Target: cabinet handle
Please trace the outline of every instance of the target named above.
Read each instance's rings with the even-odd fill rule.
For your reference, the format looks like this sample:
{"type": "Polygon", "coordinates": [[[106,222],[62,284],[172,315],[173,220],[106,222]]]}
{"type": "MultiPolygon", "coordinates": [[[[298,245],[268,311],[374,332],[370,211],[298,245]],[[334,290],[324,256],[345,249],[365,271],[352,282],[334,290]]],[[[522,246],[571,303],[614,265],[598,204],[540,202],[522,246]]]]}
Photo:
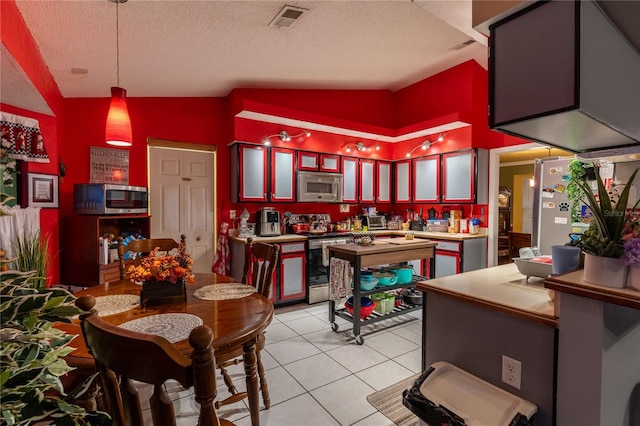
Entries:
{"type": "Polygon", "coordinates": [[[182,180],[183,181],[191,181],[192,179],[187,177],[183,177],[182,180]]]}

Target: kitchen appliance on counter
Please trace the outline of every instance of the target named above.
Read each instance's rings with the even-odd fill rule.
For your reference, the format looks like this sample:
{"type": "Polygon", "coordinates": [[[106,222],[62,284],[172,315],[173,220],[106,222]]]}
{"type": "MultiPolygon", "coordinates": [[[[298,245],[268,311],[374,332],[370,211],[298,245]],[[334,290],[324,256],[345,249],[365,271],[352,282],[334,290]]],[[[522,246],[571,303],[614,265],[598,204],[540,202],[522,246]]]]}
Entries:
{"type": "Polygon", "coordinates": [[[278,211],[273,208],[267,207],[261,209],[257,211],[256,226],[256,232],[258,236],[277,236],[281,235],[280,228],[280,216],[278,211]]]}
{"type": "Polygon", "coordinates": [[[367,226],[368,230],[372,230],[387,229],[386,220],[385,216],[381,215],[372,215],[368,216],[363,216],[363,226],[367,226]]]}
{"type": "Polygon", "coordinates": [[[96,215],[123,214],[135,214],[148,212],[148,193],[146,187],[142,187],[121,185],[98,183],[92,183],[88,184],[74,184],[74,210],[76,214],[92,214],[96,215]]]}

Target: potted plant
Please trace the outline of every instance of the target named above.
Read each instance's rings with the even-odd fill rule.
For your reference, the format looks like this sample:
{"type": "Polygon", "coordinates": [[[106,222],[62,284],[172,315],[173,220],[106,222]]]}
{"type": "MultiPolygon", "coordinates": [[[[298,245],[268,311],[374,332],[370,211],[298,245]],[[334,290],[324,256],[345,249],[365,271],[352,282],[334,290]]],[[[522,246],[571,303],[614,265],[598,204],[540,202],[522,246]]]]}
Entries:
{"type": "Polygon", "coordinates": [[[612,199],[609,194],[597,169],[599,167],[596,163],[597,198],[593,192],[589,183],[584,179],[578,179],[574,182],[582,192],[582,202],[589,207],[591,214],[591,221],[590,226],[579,239],[578,245],[585,253],[584,280],[591,283],[612,287],[625,287],[628,269],[621,258],[624,252],[624,237],[632,233],[637,223],[631,218],[631,211],[639,205],[637,201],[631,210],[627,210],[628,199],[631,187],[637,173],[637,168],[632,174],[617,199],[612,199]]]}
{"type": "Polygon", "coordinates": [[[35,275],[32,279],[33,284],[37,289],[42,290],[46,288],[47,274],[49,263],[48,251],[49,249],[49,237],[38,231],[31,233],[24,231],[21,237],[18,234],[12,244],[12,254],[16,257],[15,264],[15,269],[25,272],[28,271],[35,271],[35,275]]]}
{"type": "MultiPolygon", "coordinates": [[[[0,335],[1,348],[0,353],[0,416],[3,424],[27,425],[32,424],[81,425],[103,425],[112,424],[109,415],[101,412],[89,412],[69,401],[80,396],[89,387],[91,378],[75,391],[66,394],[61,381],[62,376],[72,371],[63,358],[74,350],[67,345],[75,337],[53,327],[54,322],[71,322],[70,318],[82,312],[74,305],[75,296],[61,288],[39,290],[33,287],[34,271],[27,272],[8,270],[1,272],[0,335]]],[[[13,260],[2,260],[0,264],[5,265],[13,260]]]]}

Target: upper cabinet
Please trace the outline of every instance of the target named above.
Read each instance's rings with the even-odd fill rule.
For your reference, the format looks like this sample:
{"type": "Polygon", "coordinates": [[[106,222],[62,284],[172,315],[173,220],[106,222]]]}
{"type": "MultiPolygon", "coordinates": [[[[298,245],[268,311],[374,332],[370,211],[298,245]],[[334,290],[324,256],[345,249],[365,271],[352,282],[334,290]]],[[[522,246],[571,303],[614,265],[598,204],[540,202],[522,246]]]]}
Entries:
{"type": "Polygon", "coordinates": [[[314,171],[318,170],[318,161],[319,157],[318,153],[298,151],[297,155],[298,165],[298,170],[309,170],[314,171]]]}
{"type": "Polygon", "coordinates": [[[319,167],[320,171],[338,173],[340,170],[340,157],[337,155],[320,154],[320,162],[319,167]]]}
{"type": "Polygon", "coordinates": [[[359,173],[358,168],[358,159],[353,157],[342,157],[343,187],[343,203],[354,203],[358,202],[359,173]]]}
{"type": "Polygon", "coordinates": [[[271,201],[290,202],[295,201],[295,170],[294,166],[295,162],[295,153],[293,150],[273,147],[271,151],[271,201]]]}
{"type": "Polygon", "coordinates": [[[360,194],[359,201],[362,202],[372,203],[376,201],[375,198],[375,161],[367,159],[359,159],[360,173],[360,194]]]}
{"type": "Polygon", "coordinates": [[[410,203],[412,199],[410,190],[412,181],[411,176],[411,160],[402,160],[394,163],[395,171],[395,203],[410,203]]]}
{"type": "Polygon", "coordinates": [[[267,201],[267,149],[262,146],[239,144],[235,148],[231,147],[231,193],[232,201],[237,202],[263,202],[267,201]]]}
{"type": "Polygon", "coordinates": [[[414,192],[413,202],[440,202],[440,158],[437,154],[433,156],[423,157],[417,158],[413,160],[414,192]]]}
{"type": "Polygon", "coordinates": [[[442,187],[442,197],[441,201],[444,203],[476,203],[486,204],[488,201],[488,151],[483,149],[476,150],[468,150],[444,154],[442,156],[442,174],[443,178],[442,187]]]}
{"type": "Polygon", "coordinates": [[[376,161],[376,185],[377,189],[376,200],[379,203],[391,203],[392,181],[392,176],[391,163],[386,161],[376,161]]]}

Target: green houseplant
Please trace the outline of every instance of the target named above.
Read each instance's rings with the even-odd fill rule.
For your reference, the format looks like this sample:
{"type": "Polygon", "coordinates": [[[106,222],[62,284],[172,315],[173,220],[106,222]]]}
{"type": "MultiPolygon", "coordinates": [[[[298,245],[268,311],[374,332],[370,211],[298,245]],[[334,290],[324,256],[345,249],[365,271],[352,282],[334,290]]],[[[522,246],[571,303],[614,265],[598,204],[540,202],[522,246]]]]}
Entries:
{"type": "MultiPolygon", "coordinates": [[[[582,194],[582,201],[589,207],[592,216],[590,226],[580,238],[577,245],[586,253],[585,260],[585,280],[592,283],[615,287],[622,287],[626,286],[627,270],[621,258],[624,252],[624,240],[626,235],[630,236],[636,224],[631,217],[631,211],[627,211],[627,207],[630,190],[637,173],[638,168],[632,173],[617,200],[611,198],[597,169],[600,166],[596,165],[597,198],[593,192],[589,183],[583,178],[575,181],[582,194]],[[614,260],[608,261],[602,260],[602,258],[609,258],[614,260]]],[[[640,202],[636,202],[631,210],[635,209],[640,202]]]]}
{"type": "MultiPolygon", "coordinates": [[[[70,322],[70,318],[82,312],[74,304],[75,296],[61,288],[39,290],[33,287],[34,271],[25,272],[9,270],[1,272],[0,300],[0,343],[0,425],[29,425],[35,423],[62,425],[107,425],[112,423],[107,414],[100,412],[88,412],[68,401],[81,395],[89,386],[93,377],[76,390],[66,395],[60,377],[72,370],[63,358],[74,350],[67,345],[75,337],[53,327],[54,322],[70,322]]],[[[7,264],[13,260],[3,260],[2,265],[7,264]]]]}
{"type": "Polygon", "coordinates": [[[46,288],[47,272],[49,264],[49,237],[38,231],[31,233],[25,232],[21,235],[17,235],[12,245],[12,251],[14,256],[16,256],[15,264],[15,268],[20,271],[35,271],[35,275],[31,280],[37,289],[42,290],[46,288]]]}

